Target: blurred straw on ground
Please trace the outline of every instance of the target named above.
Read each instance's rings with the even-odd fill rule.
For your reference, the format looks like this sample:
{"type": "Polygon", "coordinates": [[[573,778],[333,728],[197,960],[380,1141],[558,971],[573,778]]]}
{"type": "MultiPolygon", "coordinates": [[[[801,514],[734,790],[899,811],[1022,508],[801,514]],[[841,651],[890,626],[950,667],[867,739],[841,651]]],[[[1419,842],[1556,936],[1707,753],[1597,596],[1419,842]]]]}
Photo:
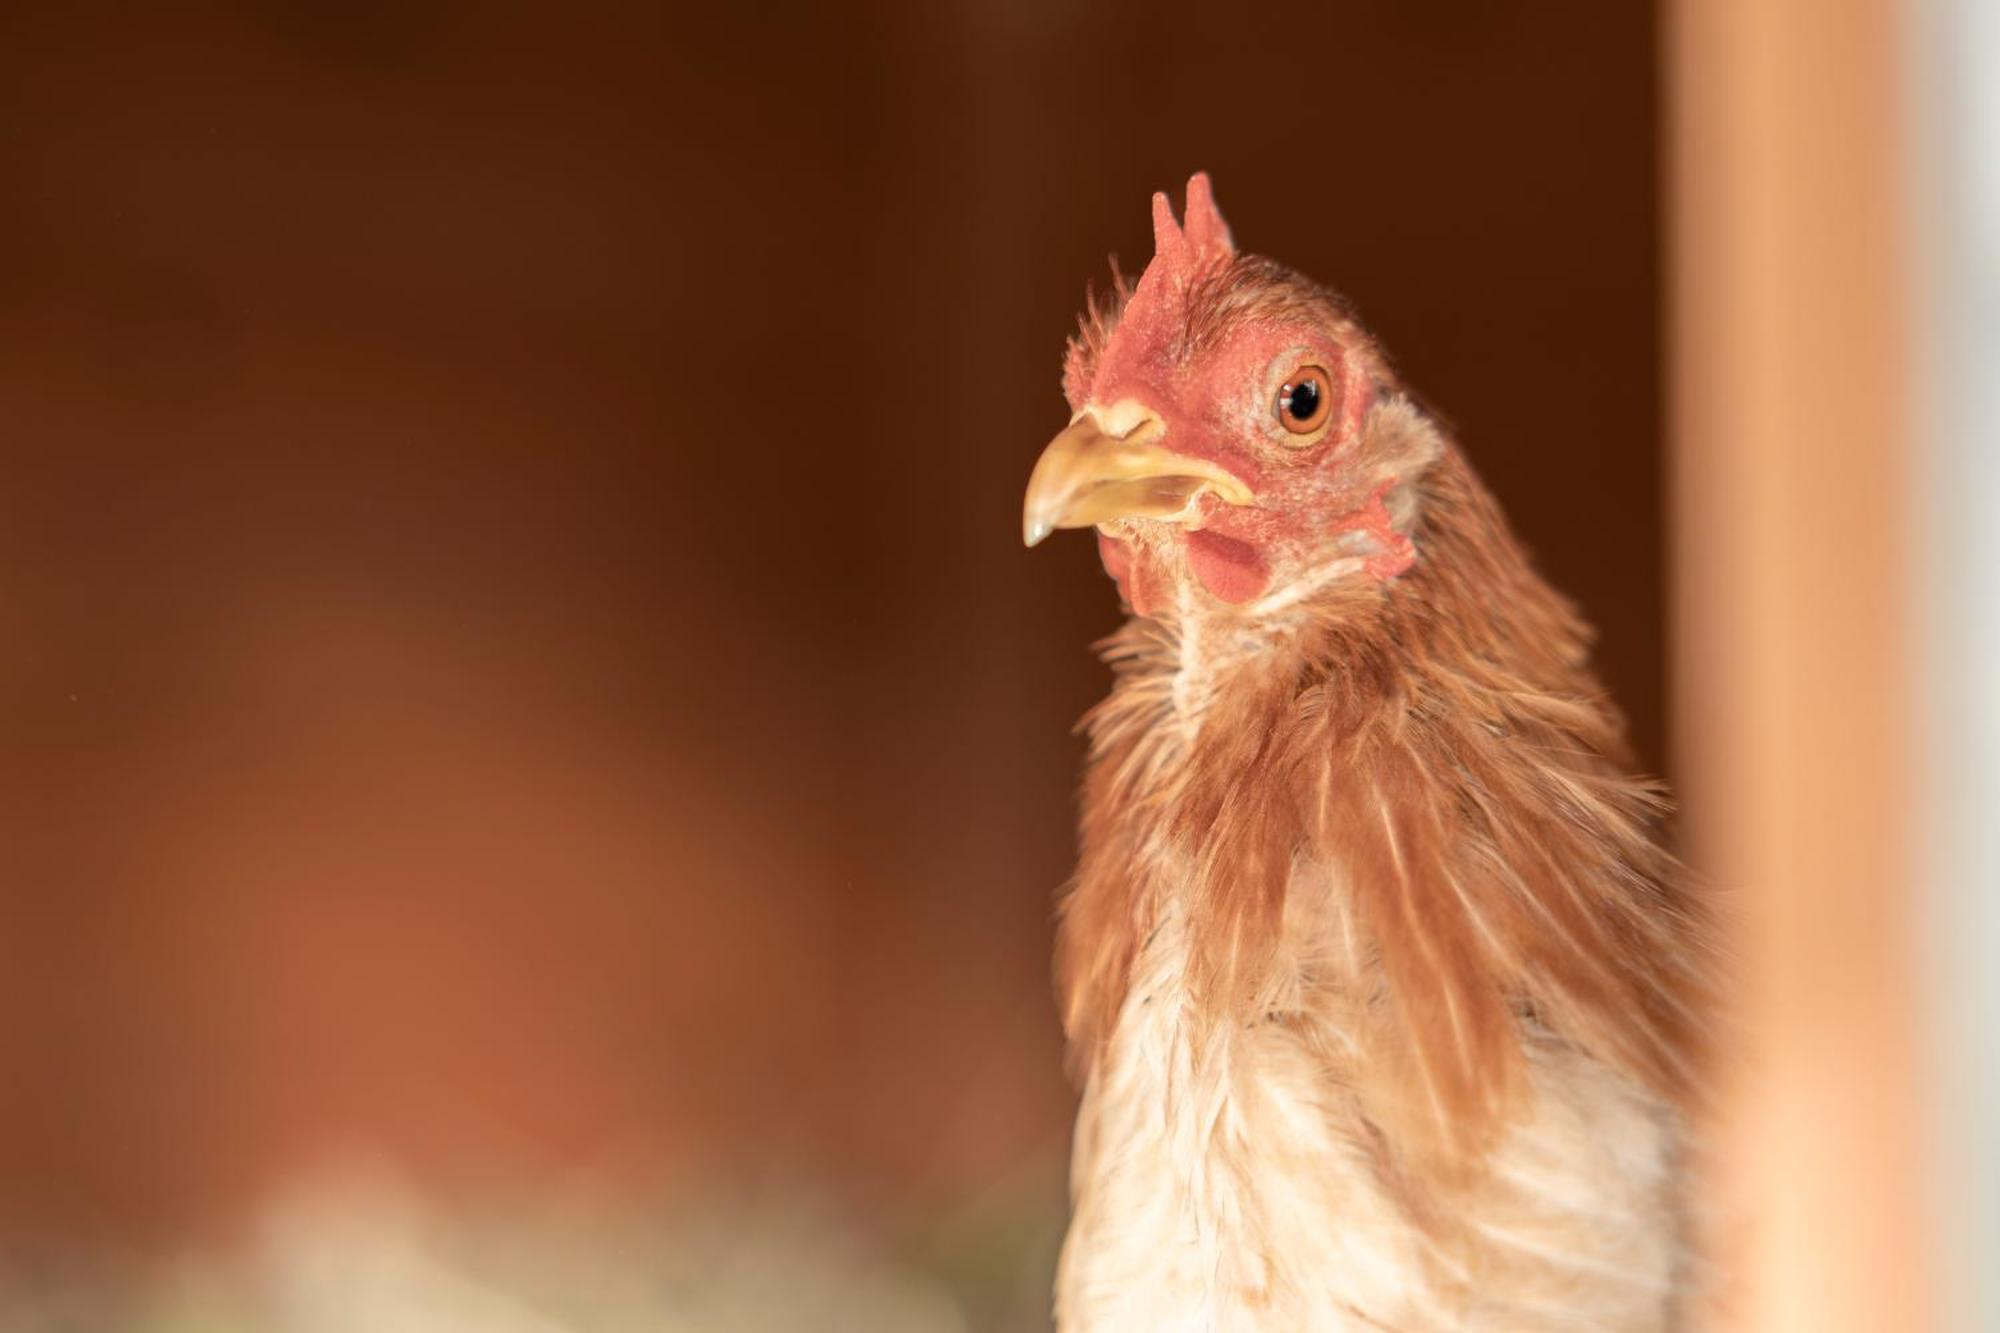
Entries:
{"type": "Polygon", "coordinates": [[[171,1255],[113,1257],[99,1249],[0,1256],[0,1333],[790,1333],[1024,1333],[1048,1328],[1047,1297],[1061,1227],[1060,1171],[1038,1168],[935,1215],[918,1231],[903,1232],[861,1219],[830,1190],[676,1191],[674,1202],[647,1209],[596,1188],[479,1196],[427,1192],[380,1165],[323,1173],[280,1194],[236,1243],[171,1255]]]}

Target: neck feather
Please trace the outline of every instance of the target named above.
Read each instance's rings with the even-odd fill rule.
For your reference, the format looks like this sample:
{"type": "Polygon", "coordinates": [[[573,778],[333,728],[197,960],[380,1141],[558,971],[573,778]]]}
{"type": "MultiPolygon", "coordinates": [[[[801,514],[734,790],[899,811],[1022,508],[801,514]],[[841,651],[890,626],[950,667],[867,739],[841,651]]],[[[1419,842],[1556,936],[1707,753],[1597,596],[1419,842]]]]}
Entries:
{"type": "Polygon", "coordinates": [[[1701,926],[1657,833],[1664,802],[1654,784],[1632,777],[1621,723],[1587,667],[1588,632],[1567,604],[1535,574],[1486,493],[1454,451],[1446,449],[1416,486],[1415,565],[1398,579],[1339,578],[1305,601],[1252,653],[1207,661],[1200,694],[1185,689],[1190,631],[1212,636],[1218,624],[1135,619],[1101,647],[1118,678],[1112,695],[1085,720],[1091,740],[1079,872],[1063,908],[1058,971],[1074,1065],[1085,1070],[1113,1027],[1136,958],[1160,911],[1157,849],[1170,846],[1191,870],[1189,987],[1197,1017],[1224,1024],[1278,1002],[1310,1006],[1315,982],[1283,948],[1286,899],[1302,862],[1339,870],[1308,882],[1345,884],[1382,997],[1373,1031],[1351,1035],[1369,1052],[1378,1118],[1449,1157],[1477,1149],[1519,1090],[1523,1042],[1537,1033],[1577,1045],[1666,1095],[1685,1093],[1705,951],[1701,926]]]}

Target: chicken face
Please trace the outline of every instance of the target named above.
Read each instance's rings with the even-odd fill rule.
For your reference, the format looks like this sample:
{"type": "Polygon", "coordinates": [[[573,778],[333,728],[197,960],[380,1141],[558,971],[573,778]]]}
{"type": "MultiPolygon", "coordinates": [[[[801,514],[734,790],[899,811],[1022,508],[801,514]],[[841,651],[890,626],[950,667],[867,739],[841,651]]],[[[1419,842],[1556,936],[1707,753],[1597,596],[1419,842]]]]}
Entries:
{"type": "Polygon", "coordinates": [[[1352,571],[1390,577],[1409,565],[1407,489],[1396,486],[1430,450],[1414,447],[1407,431],[1374,430],[1389,378],[1373,346],[1332,295],[1268,260],[1237,254],[1202,175],[1189,182],[1186,228],[1177,225],[1164,195],[1154,196],[1155,256],[1138,282],[1112,309],[1092,311],[1071,347],[1064,380],[1073,420],[1046,448],[1029,479],[1023,535],[1031,547],[1059,527],[1096,527],[1106,567],[1135,611],[1144,615],[1194,594],[1242,608],[1352,571]]]}

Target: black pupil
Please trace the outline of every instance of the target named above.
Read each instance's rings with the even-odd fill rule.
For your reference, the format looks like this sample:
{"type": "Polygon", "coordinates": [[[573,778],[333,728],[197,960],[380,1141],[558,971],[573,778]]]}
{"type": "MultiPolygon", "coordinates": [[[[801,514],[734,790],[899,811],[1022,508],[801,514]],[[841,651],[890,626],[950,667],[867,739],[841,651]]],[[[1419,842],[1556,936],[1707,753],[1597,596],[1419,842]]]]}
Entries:
{"type": "Polygon", "coordinates": [[[1287,396],[1286,409],[1291,417],[1301,422],[1310,420],[1318,410],[1320,395],[1320,386],[1316,379],[1309,379],[1290,386],[1287,396]]]}

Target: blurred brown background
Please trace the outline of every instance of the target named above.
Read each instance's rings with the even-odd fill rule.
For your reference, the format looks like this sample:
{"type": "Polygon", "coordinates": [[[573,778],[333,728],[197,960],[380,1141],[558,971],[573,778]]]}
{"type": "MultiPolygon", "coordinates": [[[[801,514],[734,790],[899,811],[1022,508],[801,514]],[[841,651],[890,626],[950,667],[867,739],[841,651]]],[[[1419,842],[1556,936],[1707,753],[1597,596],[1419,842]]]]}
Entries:
{"type": "Polygon", "coordinates": [[[1505,3],[1471,6],[986,3],[652,8],[270,1],[178,10],[144,6],[0,20],[0,631],[0,1223],[139,1242],[218,1229],[321,1155],[360,1145],[433,1172],[811,1175],[873,1214],[916,1216],[1023,1173],[1056,1209],[1069,1110],[1047,977],[1051,899],[1070,862],[1075,719],[1106,683],[1086,645],[1116,622],[1114,592],[1081,538],[1022,552],[1017,507],[1028,464],[1063,418],[1055,371],[1086,280],[1148,255],[1147,195],[1207,168],[1240,241],[1340,286],[1459,435],[1547,569],[1603,630],[1602,664],[1651,764],[1662,754],[1656,96],[1651,6],[1505,3]]]}

